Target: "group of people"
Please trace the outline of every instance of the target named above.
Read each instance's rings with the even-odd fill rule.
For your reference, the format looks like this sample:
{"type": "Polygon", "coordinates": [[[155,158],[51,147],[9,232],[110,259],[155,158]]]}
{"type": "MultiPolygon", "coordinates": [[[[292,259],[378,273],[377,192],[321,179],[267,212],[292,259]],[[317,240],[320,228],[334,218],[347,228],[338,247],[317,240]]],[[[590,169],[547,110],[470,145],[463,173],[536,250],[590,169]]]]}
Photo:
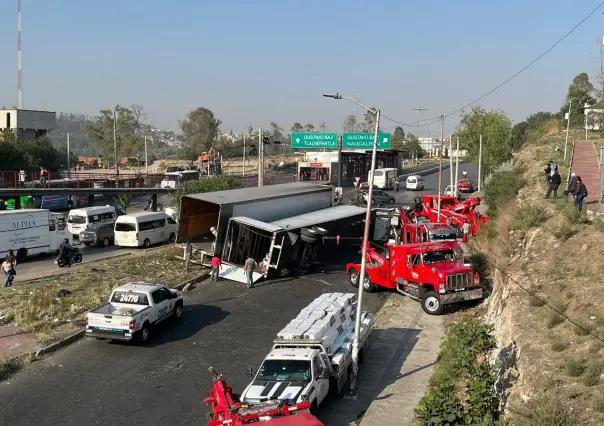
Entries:
{"type": "MultiPolygon", "coordinates": [[[[578,211],[582,213],[583,207],[583,203],[588,194],[587,188],[583,182],[581,177],[576,175],[575,173],[571,173],[567,187],[564,191],[564,196],[571,195],[574,200],[574,204],[578,211]]],[[[558,190],[562,182],[558,166],[552,159],[546,166],[544,170],[547,188],[547,192],[544,198],[549,199],[552,193],[555,199],[559,198],[558,195],[558,190]]]]}

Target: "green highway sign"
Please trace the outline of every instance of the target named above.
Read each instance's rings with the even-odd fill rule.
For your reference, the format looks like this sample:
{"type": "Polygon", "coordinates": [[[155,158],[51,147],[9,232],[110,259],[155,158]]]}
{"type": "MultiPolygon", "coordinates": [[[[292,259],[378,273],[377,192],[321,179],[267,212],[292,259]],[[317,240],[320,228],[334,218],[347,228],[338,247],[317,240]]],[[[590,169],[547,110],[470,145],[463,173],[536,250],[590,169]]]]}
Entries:
{"type": "Polygon", "coordinates": [[[293,133],[291,136],[291,147],[295,148],[314,149],[312,148],[331,149],[337,149],[338,139],[338,135],[335,133],[293,133]]]}
{"type": "MultiPolygon", "coordinates": [[[[374,141],[374,133],[344,133],[342,139],[342,149],[372,149],[374,141]]],[[[378,133],[378,149],[391,149],[391,135],[387,133],[378,133]]]]}

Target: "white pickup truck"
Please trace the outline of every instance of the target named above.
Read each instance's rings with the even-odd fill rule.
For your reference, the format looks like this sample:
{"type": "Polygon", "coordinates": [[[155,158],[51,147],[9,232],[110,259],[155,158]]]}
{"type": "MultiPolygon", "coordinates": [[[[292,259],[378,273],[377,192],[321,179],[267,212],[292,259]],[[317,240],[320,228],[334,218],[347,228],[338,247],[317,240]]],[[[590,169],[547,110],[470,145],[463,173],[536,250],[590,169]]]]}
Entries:
{"type": "MultiPolygon", "coordinates": [[[[316,299],[282,330],[278,334],[272,350],[266,357],[254,378],[241,395],[241,401],[252,405],[261,404],[269,400],[282,400],[293,404],[308,400],[311,404],[311,411],[323,402],[329,393],[340,393],[346,384],[352,377],[352,343],[354,338],[356,309],[356,295],[349,293],[325,293],[316,299]]],[[[372,330],[374,317],[370,312],[363,312],[361,320],[359,360],[362,360],[362,351],[372,330]]]]}
{"type": "Polygon", "coordinates": [[[98,339],[121,340],[129,341],[137,337],[142,343],[148,340],[151,327],[168,318],[173,317],[179,320],[183,312],[183,300],[181,292],[158,283],[150,282],[132,282],[123,285],[113,290],[108,303],[88,312],[85,318],[86,327],[85,332],[87,337],[94,337],[98,339]]]}

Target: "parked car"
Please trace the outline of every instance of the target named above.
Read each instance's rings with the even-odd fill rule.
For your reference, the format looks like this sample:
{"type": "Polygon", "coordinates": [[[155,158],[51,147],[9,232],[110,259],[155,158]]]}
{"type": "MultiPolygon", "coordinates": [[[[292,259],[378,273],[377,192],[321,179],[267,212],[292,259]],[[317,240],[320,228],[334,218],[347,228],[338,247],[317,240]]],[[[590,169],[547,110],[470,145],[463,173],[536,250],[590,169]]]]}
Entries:
{"type": "Polygon", "coordinates": [[[405,185],[407,190],[418,191],[422,191],[424,188],[425,184],[425,180],[421,176],[417,175],[413,175],[408,177],[407,177],[405,185]]]}
{"type": "MultiPolygon", "coordinates": [[[[394,204],[395,202],[395,198],[391,195],[381,190],[378,190],[374,189],[372,196],[372,203],[383,203],[394,204]]],[[[364,193],[363,198],[364,202],[367,202],[368,193],[364,193]]]]}
{"type": "Polygon", "coordinates": [[[79,234],[79,241],[86,246],[95,245],[99,245],[108,246],[114,244],[114,223],[102,223],[100,224],[91,224],[83,231],[79,234]]]}
{"type": "Polygon", "coordinates": [[[475,190],[474,183],[471,179],[467,178],[463,178],[458,180],[457,189],[461,192],[473,193],[475,190]]]}

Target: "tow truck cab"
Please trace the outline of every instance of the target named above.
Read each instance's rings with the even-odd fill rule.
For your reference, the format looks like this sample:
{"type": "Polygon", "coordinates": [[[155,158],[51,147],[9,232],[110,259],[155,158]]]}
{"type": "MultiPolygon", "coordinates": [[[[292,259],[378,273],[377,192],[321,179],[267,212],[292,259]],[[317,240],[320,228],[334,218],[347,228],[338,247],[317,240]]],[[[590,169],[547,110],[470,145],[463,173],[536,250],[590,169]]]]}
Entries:
{"type": "MultiPolygon", "coordinates": [[[[465,263],[460,246],[456,242],[445,241],[441,242],[416,243],[393,246],[387,245],[384,250],[380,253],[372,247],[368,248],[367,257],[366,274],[363,286],[366,291],[371,292],[375,290],[377,286],[394,290],[413,299],[420,301],[425,312],[431,315],[438,315],[442,313],[445,305],[483,298],[483,291],[479,283],[479,278],[470,265],[465,263]]],[[[347,264],[347,272],[351,284],[355,287],[359,286],[360,264],[347,264]]]]}
{"type": "Polygon", "coordinates": [[[401,230],[401,240],[403,244],[408,244],[422,242],[456,241],[459,232],[454,228],[445,224],[428,222],[427,223],[409,224],[403,224],[401,230]]]}

